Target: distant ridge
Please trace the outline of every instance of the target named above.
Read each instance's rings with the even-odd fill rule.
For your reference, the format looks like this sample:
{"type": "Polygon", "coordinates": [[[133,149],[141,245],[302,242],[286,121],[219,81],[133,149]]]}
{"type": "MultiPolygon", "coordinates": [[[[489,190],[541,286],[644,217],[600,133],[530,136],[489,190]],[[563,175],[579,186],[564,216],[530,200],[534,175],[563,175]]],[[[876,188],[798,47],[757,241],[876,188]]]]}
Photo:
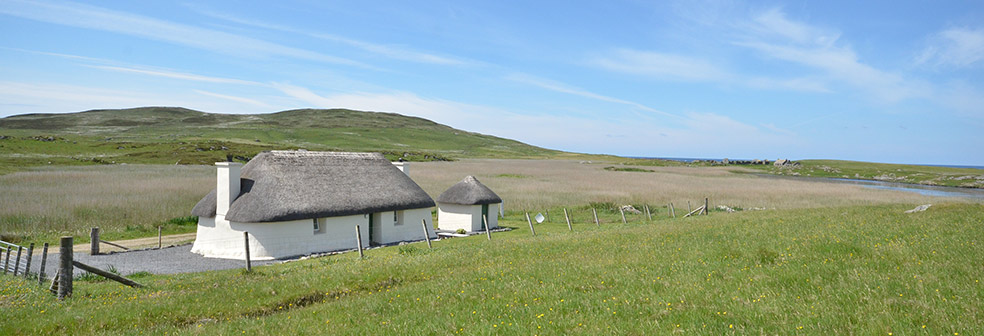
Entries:
{"type": "Polygon", "coordinates": [[[540,148],[514,140],[457,129],[422,118],[405,116],[396,113],[370,112],[342,109],[297,109],[265,114],[224,114],[203,112],[180,107],[140,107],[125,109],[102,109],[71,113],[34,113],[11,116],[0,119],[0,163],[14,167],[54,164],[129,163],[186,164],[207,164],[224,159],[245,160],[262,151],[274,149],[299,149],[337,151],[364,151],[383,152],[389,159],[422,160],[452,160],[462,158],[546,158],[576,154],[540,148]]]}

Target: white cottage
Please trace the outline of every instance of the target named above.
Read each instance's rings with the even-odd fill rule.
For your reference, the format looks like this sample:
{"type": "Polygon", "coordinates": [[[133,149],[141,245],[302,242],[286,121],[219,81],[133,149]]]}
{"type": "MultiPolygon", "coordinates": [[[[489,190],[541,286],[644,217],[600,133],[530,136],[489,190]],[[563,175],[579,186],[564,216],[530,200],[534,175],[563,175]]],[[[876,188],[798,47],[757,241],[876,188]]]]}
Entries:
{"type": "Polygon", "coordinates": [[[422,219],[427,223],[427,235],[437,238],[432,228],[431,208],[436,204],[414,181],[378,153],[315,152],[311,151],[270,151],[261,153],[246,164],[223,162],[217,163],[217,188],[202,199],[192,210],[193,215],[199,216],[197,236],[191,251],[207,257],[237,259],[245,259],[243,231],[250,232],[250,258],[260,260],[271,259],[337,250],[356,248],[355,227],[360,226],[362,242],[365,246],[423,239],[422,219]]]}
{"type": "Polygon", "coordinates": [[[437,198],[438,214],[438,229],[455,231],[461,229],[472,232],[485,230],[482,218],[486,217],[490,228],[497,228],[497,215],[502,204],[502,199],[491,190],[480,182],[473,176],[469,176],[446,190],[437,198]]]}

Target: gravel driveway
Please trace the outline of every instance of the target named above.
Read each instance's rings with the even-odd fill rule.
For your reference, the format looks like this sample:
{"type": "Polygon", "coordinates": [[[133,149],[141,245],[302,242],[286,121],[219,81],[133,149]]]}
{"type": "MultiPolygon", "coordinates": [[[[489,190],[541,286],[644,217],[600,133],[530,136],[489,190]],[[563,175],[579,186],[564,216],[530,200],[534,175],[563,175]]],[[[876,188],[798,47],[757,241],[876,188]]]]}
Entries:
{"type": "MultiPolygon", "coordinates": [[[[245,268],[245,261],[239,260],[209,258],[190,252],[192,245],[186,244],[160,249],[150,249],[92,256],[86,253],[73,252],[73,256],[75,260],[107,271],[112,265],[120,274],[125,275],[143,271],[158,274],[186,273],[241,268],[245,268]]],[[[50,279],[56,270],[59,259],[59,253],[50,253],[46,262],[45,273],[50,279]]],[[[41,256],[37,255],[32,258],[32,273],[36,273],[41,261],[41,256]]],[[[253,260],[250,265],[257,266],[281,262],[284,260],[268,260],[262,261],[253,260]]],[[[75,275],[84,272],[78,268],[74,268],[75,275]]]]}

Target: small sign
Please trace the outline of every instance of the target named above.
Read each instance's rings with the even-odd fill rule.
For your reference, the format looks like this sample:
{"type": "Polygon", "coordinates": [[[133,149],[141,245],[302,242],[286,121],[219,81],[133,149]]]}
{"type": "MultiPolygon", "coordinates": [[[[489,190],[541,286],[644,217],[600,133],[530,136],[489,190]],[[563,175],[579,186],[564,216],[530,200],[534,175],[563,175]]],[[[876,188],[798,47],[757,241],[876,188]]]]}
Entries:
{"type": "Polygon", "coordinates": [[[538,213],[535,217],[536,222],[538,223],[542,223],[545,219],[545,218],[542,213],[538,213]]]}

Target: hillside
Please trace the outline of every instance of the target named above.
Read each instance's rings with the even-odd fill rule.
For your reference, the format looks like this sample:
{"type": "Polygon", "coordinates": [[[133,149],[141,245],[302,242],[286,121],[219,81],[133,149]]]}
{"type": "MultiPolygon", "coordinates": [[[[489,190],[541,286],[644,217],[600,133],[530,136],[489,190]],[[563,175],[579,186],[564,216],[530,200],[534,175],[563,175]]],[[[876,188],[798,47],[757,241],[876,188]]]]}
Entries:
{"type": "Polygon", "coordinates": [[[216,114],[175,107],[145,107],[119,110],[96,110],[74,113],[16,115],[0,119],[0,174],[31,166],[130,163],[176,164],[207,164],[230,157],[243,162],[262,150],[303,148],[313,150],[378,151],[393,159],[400,157],[414,161],[453,160],[459,158],[544,158],[568,154],[529,145],[518,141],[456,129],[429,120],[392,113],[366,112],[342,109],[300,109],[267,114],[216,114]]]}

